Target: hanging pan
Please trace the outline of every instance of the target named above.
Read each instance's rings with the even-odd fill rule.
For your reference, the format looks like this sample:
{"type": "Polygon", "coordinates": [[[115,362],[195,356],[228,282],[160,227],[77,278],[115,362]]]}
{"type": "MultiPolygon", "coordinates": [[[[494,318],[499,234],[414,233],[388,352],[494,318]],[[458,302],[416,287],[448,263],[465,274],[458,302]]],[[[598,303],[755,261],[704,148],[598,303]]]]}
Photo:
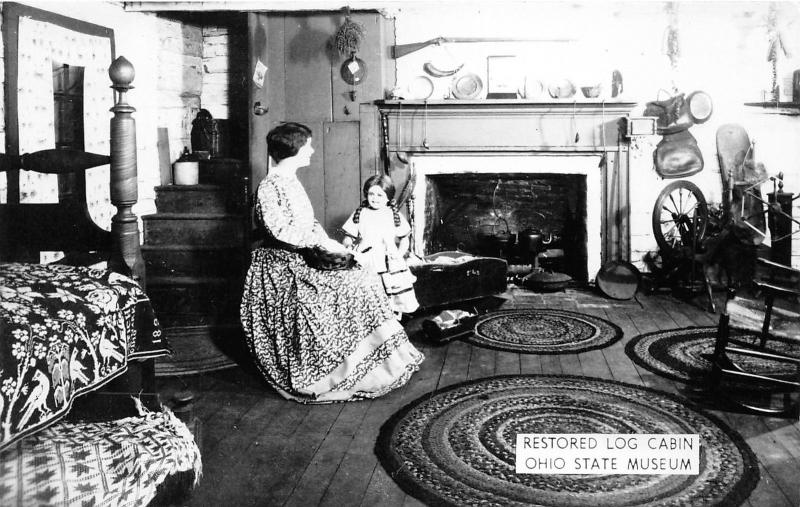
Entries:
{"type": "Polygon", "coordinates": [[[601,293],[613,299],[624,300],[631,299],[637,292],[641,279],[641,274],[637,268],[629,262],[620,260],[610,261],[603,265],[596,277],[596,284],[601,293]]]}

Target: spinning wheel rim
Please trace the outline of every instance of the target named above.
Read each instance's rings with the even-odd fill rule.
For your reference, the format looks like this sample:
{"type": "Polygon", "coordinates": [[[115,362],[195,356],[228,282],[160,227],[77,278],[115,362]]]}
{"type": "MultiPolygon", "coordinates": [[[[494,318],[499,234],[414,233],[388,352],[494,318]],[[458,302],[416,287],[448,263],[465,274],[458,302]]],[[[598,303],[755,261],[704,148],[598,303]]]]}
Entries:
{"type": "Polygon", "coordinates": [[[663,189],[657,198],[653,208],[652,221],[653,234],[660,249],[667,254],[675,253],[685,247],[691,247],[692,236],[699,242],[704,237],[708,219],[708,207],[702,191],[693,183],[683,180],[678,180],[672,182],[663,189]],[[697,229],[693,232],[694,219],[695,215],[697,229]]]}

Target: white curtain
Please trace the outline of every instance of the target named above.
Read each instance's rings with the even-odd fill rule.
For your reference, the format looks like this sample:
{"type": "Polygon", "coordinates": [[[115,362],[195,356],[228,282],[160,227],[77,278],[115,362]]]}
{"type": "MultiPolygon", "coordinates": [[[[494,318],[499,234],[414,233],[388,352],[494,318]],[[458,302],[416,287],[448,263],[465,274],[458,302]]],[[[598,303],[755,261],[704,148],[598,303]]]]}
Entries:
{"type": "MultiPolygon", "coordinates": [[[[109,122],[113,96],[107,71],[111,61],[111,44],[108,38],[87,35],[48,23],[27,18],[20,18],[19,25],[18,93],[19,149],[20,154],[55,148],[53,84],[52,70],[53,62],[84,67],[84,147],[86,151],[101,154],[109,154],[109,122]]],[[[115,208],[110,204],[109,187],[109,165],[87,170],[86,183],[88,205],[91,217],[100,226],[108,230],[115,208]]],[[[20,171],[20,201],[32,203],[58,202],[57,176],[20,171]]]]}

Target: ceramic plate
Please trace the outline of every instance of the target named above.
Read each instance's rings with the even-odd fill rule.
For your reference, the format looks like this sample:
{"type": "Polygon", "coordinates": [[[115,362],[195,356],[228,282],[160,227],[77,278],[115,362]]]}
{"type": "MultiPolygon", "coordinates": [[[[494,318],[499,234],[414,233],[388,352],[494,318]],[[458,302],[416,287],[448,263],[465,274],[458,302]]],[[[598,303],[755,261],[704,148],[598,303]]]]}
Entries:
{"type": "Polygon", "coordinates": [[[541,81],[531,76],[526,77],[523,86],[519,93],[522,98],[529,99],[535,99],[540,97],[544,90],[544,86],[541,81]]]}
{"type": "Polygon", "coordinates": [[[416,99],[421,100],[428,99],[433,94],[434,88],[433,82],[427,76],[420,75],[413,79],[408,87],[409,99],[416,99]]]}
{"type": "Polygon", "coordinates": [[[474,99],[478,97],[483,88],[482,80],[475,74],[469,73],[458,77],[454,80],[451,87],[451,91],[454,97],[458,99],[474,99]]]}
{"type": "Polygon", "coordinates": [[[569,79],[564,79],[551,83],[548,87],[548,91],[551,97],[557,99],[569,98],[575,95],[576,91],[575,85],[569,79]]]}

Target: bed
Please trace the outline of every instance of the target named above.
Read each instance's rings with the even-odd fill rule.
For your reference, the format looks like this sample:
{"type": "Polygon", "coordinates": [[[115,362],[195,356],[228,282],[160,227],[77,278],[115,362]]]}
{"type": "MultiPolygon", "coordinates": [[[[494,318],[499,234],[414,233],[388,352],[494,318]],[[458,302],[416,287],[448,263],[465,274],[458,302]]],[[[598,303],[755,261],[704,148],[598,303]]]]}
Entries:
{"type": "Polygon", "coordinates": [[[134,75],[132,64],[120,56],[108,70],[116,93],[112,110],[110,157],[72,149],[51,149],[22,155],[0,154],[0,172],[12,173],[21,169],[70,176],[74,185],[56,204],[22,203],[11,195],[0,207],[0,434],[0,468],[9,473],[0,473],[0,505],[146,504],[156,497],[158,486],[177,474],[189,474],[195,482],[200,476],[200,453],[185,425],[159,406],[155,389],[153,359],[170,353],[154,310],[143,287],[144,273],[140,250],[137,217],[130,211],[137,199],[135,123],[125,96],[134,75]],[[94,224],[87,210],[84,173],[88,168],[110,164],[111,202],[118,212],[112,217],[110,233],[94,224]],[[56,263],[39,264],[40,252],[61,251],[65,257],[56,263]],[[105,400],[100,404],[85,403],[82,414],[74,406],[94,398],[105,400]]]}

